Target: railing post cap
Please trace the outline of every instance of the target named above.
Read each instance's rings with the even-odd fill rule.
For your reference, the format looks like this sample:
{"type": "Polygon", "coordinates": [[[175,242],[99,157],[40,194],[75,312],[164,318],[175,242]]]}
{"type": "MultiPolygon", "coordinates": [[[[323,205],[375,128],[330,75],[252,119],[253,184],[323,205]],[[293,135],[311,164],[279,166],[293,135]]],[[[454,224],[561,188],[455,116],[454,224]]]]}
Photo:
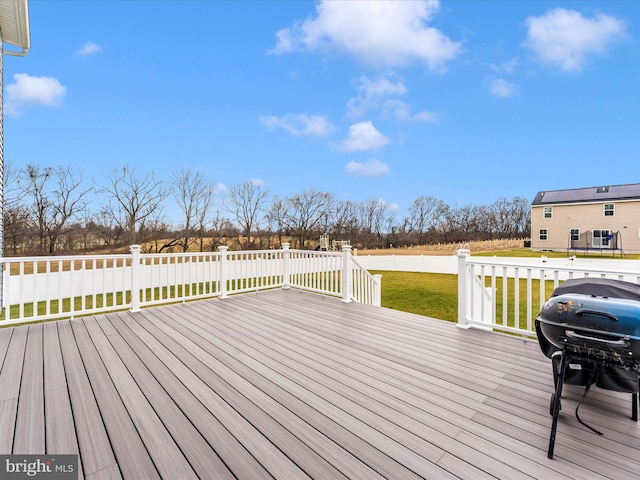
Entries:
{"type": "Polygon", "coordinates": [[[141,245],[137,244],[133,245],[130,245],[130,251],[133,252],[139,252],[141,249],[141,245]]]}
{"type": "Polygon", "coordinates": [[[228,250],[228,246],[222,245],[220,246],[218,246],[219,251],[226,251],[228,250]]]}
{"type": "Polygon", "coordinates": [[[342,250],[343,252],[347,251],[351,251],[352,248],[351,245],[344,245],[342,246],[342,250]]]}
{"type": "Polygon", "coordinates": [[[290,246],[290,243],[288,242],[283,242],[282,245],[282,249],[285,250],[289,250],[290,246]]]}
{"type": "Polygon", "coordinates": [[[470,255],[470,250],[468,249],[460,249],[456,250],[457,257],[466,257],[470,255]]]}

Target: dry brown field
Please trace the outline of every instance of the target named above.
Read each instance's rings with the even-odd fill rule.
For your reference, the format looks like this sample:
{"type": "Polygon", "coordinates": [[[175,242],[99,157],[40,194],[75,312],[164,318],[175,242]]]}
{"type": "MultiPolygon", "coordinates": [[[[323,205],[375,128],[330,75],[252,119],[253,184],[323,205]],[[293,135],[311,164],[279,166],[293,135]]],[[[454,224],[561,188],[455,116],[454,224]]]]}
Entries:
{"type": "Polygon", "coordinates": [[[475,241],[455,243],[446,243],[427,245],[419,245],[399,248],[377,249],[358,249],[357,254],[360,255],[451,255],[455,254],[456,250],[463,248],[471,250],[472,253],[481,253],[505,251],[522,248],[525,239],[497,239],[495,240],[475,241]]]}

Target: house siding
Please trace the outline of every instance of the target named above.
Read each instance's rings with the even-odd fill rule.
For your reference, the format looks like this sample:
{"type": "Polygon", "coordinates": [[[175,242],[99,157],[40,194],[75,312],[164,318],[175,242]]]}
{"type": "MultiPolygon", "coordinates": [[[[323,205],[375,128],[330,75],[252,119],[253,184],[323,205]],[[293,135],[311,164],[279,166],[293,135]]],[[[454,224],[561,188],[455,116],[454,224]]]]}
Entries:
{"type": "Polygon", "coordinates": [[[577,228],[582,233],[596,229],[609,229],[612,233],[620,232],[620,244],[617,246],[627,253],[640,253],[640,199],[619,201],[611,200],[597,202],[566,204],[555,204],[532,205],[531,210],[531,245],[533,250],[566,250],[570,247],[569,238],[570,230],[577,228]],[[615,205],[615,214],[611,216],[604,216],[604,203],[615,205]],[[544,209],[549,206],[553,207],[552,218],[544,218],[544,209]],[[539,233],[541,229],[547,229],[547,240],[539,240],[539,233]]]}

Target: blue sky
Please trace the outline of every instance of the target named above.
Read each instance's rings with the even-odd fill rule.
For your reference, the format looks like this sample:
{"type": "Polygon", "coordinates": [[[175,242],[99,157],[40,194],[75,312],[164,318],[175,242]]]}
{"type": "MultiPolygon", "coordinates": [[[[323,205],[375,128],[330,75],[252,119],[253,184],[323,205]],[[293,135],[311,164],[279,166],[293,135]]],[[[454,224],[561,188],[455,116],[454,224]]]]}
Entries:
{"type": "Polygon", "coordinates": [[[30,0],[31,50],[25,58],[5,56],[5,156],[13,165],[70,166],[82,172],[86,182],[102,183],[114,169],[127,165],[167,180],[180,166],[202,171],[218,184],[218,200],[231,185],[249,180],[259,181],[274,195],[287,196],[313,189],[328,192],[343,200],[383,199],[403,215],[416,197],[429,194],[451,205],[492,203],[501,197],[523,196],[532,200],[537,191],[640,182],[640,1],[374,1],[74,1],[30,0]]]}

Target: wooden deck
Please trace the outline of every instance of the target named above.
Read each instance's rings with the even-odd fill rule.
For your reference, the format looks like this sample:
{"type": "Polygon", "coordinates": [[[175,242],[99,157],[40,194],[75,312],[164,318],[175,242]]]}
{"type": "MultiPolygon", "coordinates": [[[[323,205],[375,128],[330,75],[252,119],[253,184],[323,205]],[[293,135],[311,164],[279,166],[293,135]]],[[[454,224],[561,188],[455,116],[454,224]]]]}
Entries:
{"type": "Polygon", "coordinates": [[[583,389],[566,386],[553,461],[546,457],[550,427],[549,403],[552,386],[551,365],[536,343],[476,330],[463,330],[450,323],[291,290],[278,290],[192,303],[0,330],[0,454],[80,454],[81,475],[87,478],[246,479],[273,478],[375,479],[450,478],[636,479],[640,470],[640,426],[631,420],[631,396],[593,388],[580,411],[582,419],[605,433],[601,438],[577,423],[574,411],[583,389]]]}

